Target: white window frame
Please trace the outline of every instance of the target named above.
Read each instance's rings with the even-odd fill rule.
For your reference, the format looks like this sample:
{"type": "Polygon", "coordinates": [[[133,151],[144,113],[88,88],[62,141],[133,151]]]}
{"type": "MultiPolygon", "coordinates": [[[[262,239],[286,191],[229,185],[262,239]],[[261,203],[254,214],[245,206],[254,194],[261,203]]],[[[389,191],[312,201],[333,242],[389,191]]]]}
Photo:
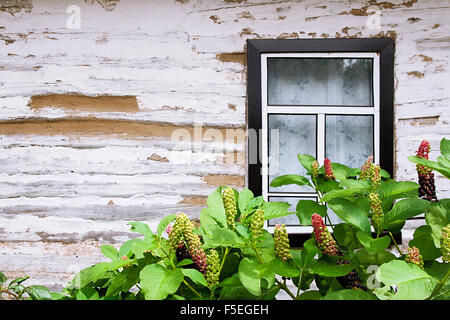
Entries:
{"type": "MultiPolygon", "coordinates": [[[[316,52],[314,53],[261,53],[261,69],[262,135],[261,152],[262,194],[265,201],[270,197],[317,197],[316,193],[310,192],[289,193],[283,192],[268,192],[269,181],[268,168],[268,114],[308,114],[317,115],[317,160],[321,166],[325,158],[325,115],[372,115],[374,120],[374,163],[378,164],[380,157],[380,59],[379,52],[326,52],[320,53],[316,52]],[[284,106],[280,105],[274,106],[268,105],[267,98],[267,58],[373,58],[373,106],[354,107],[352,106],[308,106],[299,105],[293,106],[284,106]]],[[[311,226],[286,226],[287,233],[309,233],[313,230],[311,226]]],[[[269,225],[267,219],[264,226],[269,232],[273,232],[275,227],[269,225]]]]}

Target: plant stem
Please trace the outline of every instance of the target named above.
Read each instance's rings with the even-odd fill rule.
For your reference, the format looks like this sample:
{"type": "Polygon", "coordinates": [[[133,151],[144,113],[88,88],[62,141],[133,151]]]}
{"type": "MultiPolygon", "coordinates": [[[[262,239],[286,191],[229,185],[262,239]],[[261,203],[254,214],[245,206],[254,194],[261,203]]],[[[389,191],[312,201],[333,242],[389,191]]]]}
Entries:
{"type": "Polygon", "coordinates": [[[261,256],[260,255],[255,245],[253,248],[255,252],[260,263],[262,264],[264,263],[261,256]]]}
{"type": "Polygon", "coordinates": [[[1,293],[5,293],[13,297],[17,300],[21,300],[21,298],[16,294],[7,290],[1,289],[3,290],[0,290],[1,293]]]}
{"type": "MultiPolygon", "coordinates": [[[[318,202],[320,202],[322,198],[322,194],[321,193],[318,189],[316,184],[314,180],[313,179],[314,189],[318,196],[318,202]]],[[[325,214],[328,220],[333,233],[334,233],[334,227],[329,216],[327,210],[325,214]]]]}
{"type": "Polygon", "coordinates": [[[185,280],[183,278],[183,283],[192,291],[193,291],[198,297],[203,298],[193,287],[189,285],[189,283],[185,280]]]}
{"type": "Polygon", "coordinates": [[[298,282],[296,295],[296,299],[298,299],[300,291],[300,286],[302,279],[303,273],[303,269],[299,276],[299,280],[298,282]]]}
{"type": "Polygon", "coordinates": [[[440,281],[438,283],[435,287],[431,294],[426,300],[429,300],[444,286],[450,276],[450,267],[443,279],[440,281]]]}
{"type": "Polygon", "coordinates": [[[296,300],[297,299],[295,295],[290,291],[288,287],[287,287],[285,282],[283,283],[281,282],[277,279],[275,279],[275,280],[281,289],[282,289],[294,300],[296,300]]]}
{"type": "Polygon", "coordinates": [[[399,252],[402,257],[403,255],[403,253],[396,242],[391,232],[389,230],[389,234],[393,242],[396,247],[397,251],[399,252]]]}
{"type": "Polygon", "coordinates": [[[230,249],[228,246],[225,250],[225,252],[223,256],[221,264],[219,270],[219,274],[220,274],[224,265],[225,260],[227,256],[230,251],[230,249]]]}

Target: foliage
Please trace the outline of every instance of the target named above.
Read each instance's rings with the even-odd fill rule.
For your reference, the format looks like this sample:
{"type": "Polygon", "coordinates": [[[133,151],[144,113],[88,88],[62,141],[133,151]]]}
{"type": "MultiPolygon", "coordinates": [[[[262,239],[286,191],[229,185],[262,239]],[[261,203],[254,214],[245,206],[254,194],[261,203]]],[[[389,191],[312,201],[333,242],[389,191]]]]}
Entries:
{"type": "Polygon", "coordinates": [[[46,287],[39,285],[33,285],[27,286],[23,284],[30,277],[28,276],[21,277],[11,280],[8,285],[7,282],[8,278],[0,271],[0,300],[50,300],[56,297],[59,294],[52,294],[46,287]]]}
{"type": "MultiPolygon", "coordinates": [[[[197,222],[182,213],[172,214],[162,219],[154,232],[142,222],[130,222],[131,230],[140,236],[123,243],[118,249],[110,245],[102,245],[101,252],[111,261],[99,263],[80,271],[67,285],[61,293],[52,293],[40,286],[22,287],[23,280],[12,281],[2,292],[11,291],[20,298],[25,291],[33,299],[118,300],[198,300],[273,299],[282,290],[295,300],[387,300],[410,299],[450,299],[448,249],[448,226],[450,222],[450,199],[432,200],[419,198],[419,184],[409,181],[395,181],[369,157],[361,168],[352,168],[326,160],[323,167],[310,155],[298,154],[298,161],[307,171],[306,176],[291,174],[276,177],[271,183],[272,188],[290,184],[309,187],[317,193],[318,201],[300,200],[294,213],[288,211],[289,204],[281,202],[265,202],[262,196],[255,197],[249,189],[238,191],[226,186],[218,187],[207,199],[207,207],[202,209],[197,222]],[[274,236],[263,228],[263,222],[296,213],[301,225],[314,227],[310,237],[300,249],[290,245],[283,225],[276,225],[274,236]],[[404,226],[406,220],[425,213],[426,224],[415,230],[408,252],[402,252],[394,237],[404,226]],[[331,211],[341,219],[342,223],[325,225],[331,211]],[[296,288],[293,293],[287,284],[291,280],[296,288]]],[[[440,172],[446,176],[449,169],[449,140],[443,139],[441,143],[441,155],[435,164],[423,158],[411,157],[412,161],[426,168],[440,172]]],[[[0,274],[1,284],[5,283],[4,275],[0,274]]]]}

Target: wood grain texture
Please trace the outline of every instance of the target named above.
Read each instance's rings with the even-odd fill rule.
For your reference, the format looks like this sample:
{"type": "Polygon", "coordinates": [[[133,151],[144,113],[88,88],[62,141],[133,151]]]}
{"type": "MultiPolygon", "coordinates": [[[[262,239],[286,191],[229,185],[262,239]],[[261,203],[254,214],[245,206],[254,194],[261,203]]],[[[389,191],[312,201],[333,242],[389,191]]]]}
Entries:
{"type": "MultiPolygon", "coordinates": [[[[447,0],[337,1],[251,0],[176,0],[18,1],[9,0],[0,2],[0,269],[10,276],[30,274],[33,282],[60,289],[76,270],[101,260],[99,247],[104,243],[119,244],[132,236],[126,223],[133,220],[147,221],[154,229],[162,216],[181,210],[193,217],[198,215],[207,195],[223,182],[241,188],[245,185],[245,165],[246,91],[246,39],[351,38],[392,37],[396,40],[395,66],[395,177],[400,180],[417,181],[415,166],[407,160],[424,138],[431,142],[431,159],[437,158],[440,138],[450,136],[450,92],[449,88],[450,6],[447,0]],[[78,4],[81,14],[81,29],[67,29],[67,7],[78,4]],[[380,28],[370,28],[368,23],[374,8],[380,10],[380,28]]],[[[436,174],[438,197],[450,197],[450,183],[440,175],[436,174]]],[[[413,233],[406,231],[405,244],[413,233]]]]}

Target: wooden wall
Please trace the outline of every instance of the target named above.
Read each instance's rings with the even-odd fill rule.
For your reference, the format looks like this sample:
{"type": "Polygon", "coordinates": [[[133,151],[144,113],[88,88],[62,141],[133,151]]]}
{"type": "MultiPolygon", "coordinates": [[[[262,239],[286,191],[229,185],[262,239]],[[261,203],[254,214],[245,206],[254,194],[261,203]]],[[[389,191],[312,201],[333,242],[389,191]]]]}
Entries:
{"type": "MultiPolygon", "coordinates": [[[[432,145],[431,159],[437,156],[440,138],[450,135],[449,89],[450,5],[448,1],[397,0],[390,2],[361,1],[225,0],[102,0],[36,1],[1,0],[0,5],[0,269],[11,277],[30,274],[32,282],[58,289],[78,270],[101,260],[99,248],[103,243],[120,244],[131,236],[127,222],[137,220],[148,222],[153,228],[162,216],[181,210],[195,217],[205,202],[205,197],[219,185],[228,184],[241,189],[245,184],[245,140],[232,137],[246,128],[246,39],[393,37],[396,41],[395,71],[396,179],[416,180],[415,166],[405,158],[413,154],[422,139],[428,139],[432,145]],[[66,10],[72,5],[79,6],[81,21],[80,29],[67,28],[67,22],[74,14],[66,10]],[[173,138],[174,132],[192,136],[182,150],[173,138]],[[229,143],[213,143],[214,135],[230,133],[229,143]],[[377,21],[372,9],[379,10],[380,26],[376,26],[377,21]]],[[[437,173],[436,182],[440,197],[450,197],[450,184],[437,173]]]]}

